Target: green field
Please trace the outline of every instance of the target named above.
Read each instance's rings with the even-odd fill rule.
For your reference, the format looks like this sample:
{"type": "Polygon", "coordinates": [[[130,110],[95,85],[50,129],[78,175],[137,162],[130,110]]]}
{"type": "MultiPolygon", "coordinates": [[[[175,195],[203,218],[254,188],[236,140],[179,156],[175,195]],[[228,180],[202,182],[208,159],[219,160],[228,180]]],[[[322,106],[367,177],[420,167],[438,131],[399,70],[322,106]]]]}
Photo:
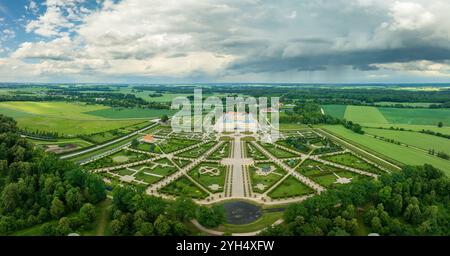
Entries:
{"type": "Polygon", "coordinates": [[[450,109],[422,109],[400,108],[379,108],[380,111],[386,118],[391,124],[404,124],[427,125],[436,125],[440,122],[443,122],[445,126],[450,126],[450,109]]]}
{"type": "Polygon", "coordinates": [[[450,134],[450,130],[446,129],[450,126],[450,109],[438,109],[416,108],[398,108],[384,107],[333,105],[324,105],[322,106],[326,113],[338,118],[344,118],[350,121],[356,122],[364,126],[379,127],[379,126],[388,127],[393,126],[407,129],[418,130],[427,129],[436,131],[438,122],[443,122],[444,126],[441,130],[444,133],[450,134]],[[345,114],[341,115],[344,110],[345,114]]]}
{"type": "Polygon", "coordinates": [[[356,145],[373,152],[388,159],[392,159],[401,163],[409,165],[422,165],[426,163],[430,164],[440,169],[445,172],[450,176],[450,161],[439,158],[435,156],[432,156],[423,151],[387,142],[365,135],[355,133],[339,125],[335,126],[328,125],[323,127],[328,131],[356,145]]]}
{"type": "Polygon", "coordinates": [[[375,107],[363,106],[347,106],[344,117],[348,120],[359,123],[371,123],[384,124],[388,123],[388,122],[381,112],[375,107]]]}
{"type": "Polygon", "coordinates": [[[171,110],[159,110],[153,109],[131,108],[110,108],[108,109],[103,109],[87,112],[85,113],[87,114],[104,118],[111,119],[125,119],[140,118],[144,119],[151,118],[158,118],[164,115],[172,116],[176,111],[171,110]]]}
{"type": "Polygon", "coordinates": [[[322,105],[322,107],[326,114],[327,114],[340,119],[344,118],[347,107],[346,105],[322,105]]]}
{"type": "Polygon", "coordinates": [[[368,134],[395,140],[396,141],[409,145],[420,148],[424,150],[435,149],[436,152],[444,152],[450,155],[450,140],[445,138],[435,136],[421,133],[417,132],[403,131],[392,130],[386,129],[364,128],[364,131],[368,134]]]}
{"type": "Polygon", "coordinates": [[[37,130],[55,132],[68,136],[72,136],[84,134],[89,134],[107,131],[117,129],[122,127],[129,126],[142,122],[142,120],[115,120],[107,119],[97,116],[86,114],[86,112],[108,109],[108,107],[97,105],[89,105],[82,103],[52,102],[0,102],[0,113],[12,117],[17,121],[20,128],[33,131],[37,130]]]}
{"type": "Polygon", "coordinates": [[[398,124],[364,124],[364,127],[379,128],[390,128],[392,127],[396,129],[401,129],[415,131],[429,130],[434,132],[438,132],[444,134],[450,135],[450,126],[445,126],[440,128],[435,125],[418,125],[398,124]]]}

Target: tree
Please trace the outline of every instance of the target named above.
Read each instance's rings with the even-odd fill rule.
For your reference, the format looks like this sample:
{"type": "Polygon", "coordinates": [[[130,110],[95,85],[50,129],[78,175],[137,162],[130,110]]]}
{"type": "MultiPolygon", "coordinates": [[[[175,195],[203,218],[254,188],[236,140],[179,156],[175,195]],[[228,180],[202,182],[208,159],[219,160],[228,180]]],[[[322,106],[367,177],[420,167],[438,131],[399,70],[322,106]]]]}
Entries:
{"type": "Polygon", "coordinates": [[[139,141],[137,139],[133,139],[131,142],[131,146],[134,148],[137,148],[139,145],[139,141]]]}
{"type": "Polygon", "coordinates": [[[91,223],[96,219],[96,215],[97,215],[95,207],[91,204],[89,203],[85,203],[81,208],[79,212],[79,215],[81,219],[84,223],[91,223]]]}
{"type": "Polygon", "coordinates": [[[17,183],[12,183],[7,185],[6,185],[1,196],[1,202],[2,206],[6,211],[10,212],[14,211],[17,207],[17,206],[21,204],[19,186],[17,183]]]}
{"type": "Polygon", "coordinates": [[[168,208],[169,214],[181,221],[186,221],[190,220],[195,217],[197,206],[192,200],[192,199],[182,196],[181,196],[174,201],[170,208],[168,208]]]}
{"type": "Polygon", "coordinates": [[[439,124],[437,126],[440,128],[444,127],[443,126],[443,122],[441,121],[437,123],[439,124]]]}
{"type": "Polygon", "coordinates": [[[162,115],[164,116],[161,116],[161,122],[166,123],[169,119],[170,118],[166,115],[162,115]]]}
{"type": "Polygon", "coordinates": [[[59,235],[67,235],[72,232],[71,225],[71,223],[69,219],[70,218],[64,217],[60,219],[58,223],[57,230],[59,235]]]}
{"type": "Polygon", "coordinates": [[[60,218],[64,213],[65,211],[65,207],[63,203],[59,198],[55,197],[52,201],[50,209],[50,213],[53,218],[56,219],[60,218]]]}
{"type": "Polygon", "coordinates": [[[111,231],[113,235],[119,235],[121,234],[123,225],[121,221],[116,219],[112,221],[111,221],[110,225],[111,231]]]}
{"type": "Polygon", "coordinates": [[[197,219],[203,226],[211,228],[216,227],[221,224],[225,222],[225,211],[223,207],[224,206],[214,206],[210,208],[206,207],[199,207],[197,213],[197,219]]]}
{"type": "Polygon", "coordinates": [[[72,188],[68,190],[65,196],[66,203],[68,210],[72,211],[80,208],[83,203],[84,198],[83,197],[81,193],[79,188],[72,188]]]}
{"type": "Polygon", "coordinates": [[[158,236],[166,236],[170,234],[170,226],[169,222],[166,217],[165,217],[162,215],[160,215],[156,220],[154,224],[154,228],[158,236]]]}

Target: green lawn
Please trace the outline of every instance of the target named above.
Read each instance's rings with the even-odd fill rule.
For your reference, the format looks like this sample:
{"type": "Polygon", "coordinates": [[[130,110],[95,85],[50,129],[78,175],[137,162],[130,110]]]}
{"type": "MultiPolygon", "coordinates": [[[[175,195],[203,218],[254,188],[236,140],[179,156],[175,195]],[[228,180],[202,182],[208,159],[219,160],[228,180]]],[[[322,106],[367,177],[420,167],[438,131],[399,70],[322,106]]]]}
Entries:
{"type": "Polygon", "coordinates": [[[207,143],[183,152],[177,155],[177,156],[181,157],[192,158],[197,158],[203,155],[204,154],[212,147],[217,143],[213,141],[207,143]]]}
{"type": "Polygon", "coordinates": [[[342,165],[351,167],[365,171],[377,174],[383,174],[384,172],[378,168],[373,165],[368,163],[362,159],[361,159],[350,153],[345,153],[343,154],[342,154],[327,156],[322,157],[322,159],[342,165]]]}
{"type": "Polygon", "coordinates": [[[310,178],[319,184],[327,188],[336,188],[340,186],[344,186],[347,184],[337,184],[336,181],[338,177],[336,175],[343,178],[351,178],[352,182],[361,179],[369,178],[370,177],[360,175],[352,172],[347,171],[312,160],[309,159],[302,163],[302,165],[296,170],[300,173],[310,178]]]}
{"type": "Polygon", "coordinates": [[[180,195],[191,197],[197,199],[203,199],[205,198],[209,195],[186,177],[182,177],[177,180],[171,183],[159,190],[159,192],[166,194],[177,196],[182,196],[180,195]]]}
{"type": "Polygon", "coordinates": [[[364,131],[369,134],[390,139],[406,144],[420,148],[425,150],[434,149],[438,152],[441,151],[450,154],[450,140],[445,138],[435,136],[421,133],[417,132],[403,131],[384,129],[364,128],[364,131]]]}
{"type": "Polygon", "coordinates": [[[366,135],[361,135],[353,132],[339,125],[335,126],[324,126],[325,130],[337,135],[342,138],[358,146],[369,149],[377,154],[399,162],[404,164],[413,165],[422,165],[426,163],[430,164],[440,169],[445,172],[450,176],[450,161],[438,158],[438,157],[430,155],[422,151],[402,146],[376,139],[366,135]]]}
{"type": "Polygon", "coordinates": [[[212,153],[208,158],[208,159],[213,160],[219,160],[221,159],[230,157],[231,149],[231,147],[230,142],[225,142],[225,143],[212,153]]]}
{"type": "Polygon", "coordinates": [[[250,143],[248,142],[244,142],[245,148],[244,153],[245,157],[252,158],[255,160],[268,160],[267,156],[264,155],[260,150],[250,143]]]}
{"type": "Polygon", "coordinates": [[[272,198],[272,199],[285,198],[300,196],[310,194],[314,192],[312,189],[300,182],[295,178],[291,176],[290,176],[283,181],[274,189],[268,193],[268,196],[272,198]]]}
{"type": "Polygon", "coordinates": [[[276,165],[275,164],[267,163],[259,163],[261,164],[256,164],[256,166],[250,166],[249,168],[251,181],[252,183],[252,188],[254,192],[262,193],[266,191],[271,187],[278,181],[287,174],[286,173],[286,172],[276,165]],[[262,168],[265,166],[273,166],[276,168],[274,171],[267,175],[261,175],[257,173],[257,168],[255,167],[262,168]],[[258,184],[262,185],[262,187],[259,187],[258,184]]]}
{"type": "Polygon", "coordinates": [[[226,173],[226,169],[225,167],[215,163],[201,163],[201,164],[192,169],[188,174],[190,176],[204,187],[213,193],[221,192],[224,190],[224,186],[226,173]],[[208,173],[202,173],[201,170],[206,171],[205,167],[206,168],[212,168],[212,172],[208,173]],[[219,185],[219,188],[216,190],[212,189],[212,185],[219,185]]]}
{"type": "Polygon", "coordinates": [[[267,143],[260,143],[261,147],[262,146],[270,153],[274,156],[278,158],[287,158],[296,157],[299,156],[292,153],[277,147],[275,145],[267,143]]]}

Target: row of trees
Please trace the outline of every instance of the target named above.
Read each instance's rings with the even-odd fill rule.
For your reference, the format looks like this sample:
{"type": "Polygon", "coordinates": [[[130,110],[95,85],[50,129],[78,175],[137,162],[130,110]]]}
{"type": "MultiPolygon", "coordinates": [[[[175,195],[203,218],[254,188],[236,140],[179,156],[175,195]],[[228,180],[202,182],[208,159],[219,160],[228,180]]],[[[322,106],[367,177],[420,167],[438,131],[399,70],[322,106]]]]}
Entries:
{"type": "Polygon", "coordinates": [[[69,213],[76,212],[86,203],[96,204],[106,198],[104,182],[96,175],[84,171],[74,163],[63,161],[34,147],[18,135],[16,123],[13,119],[0,115],[0,234],[5,234],[51,220],[58,220],[69,213]]]}
{"type": "Polygon", "coordinates": [[[405,167],[402,171],[384,175],[377,180],[362,180],[336,190],[328,191],[320,196],[311,198],[300,204],[293,204],[287,208],[284,215],[285,225],[281,225],[265,230],[262,235],[365,235],[360,230],[365,228],[370,232],[374,232],[384,235],[450,235],[450,179],[441,171],[429,165],[413,167],[405,167]]]}

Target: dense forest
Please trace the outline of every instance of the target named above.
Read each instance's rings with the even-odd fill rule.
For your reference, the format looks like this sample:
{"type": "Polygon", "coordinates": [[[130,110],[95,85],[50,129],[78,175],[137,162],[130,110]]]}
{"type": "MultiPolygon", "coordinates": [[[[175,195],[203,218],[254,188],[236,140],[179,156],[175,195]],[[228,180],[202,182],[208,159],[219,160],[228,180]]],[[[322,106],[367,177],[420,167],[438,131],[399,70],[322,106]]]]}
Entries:
{"type": "Polygon", "coordinates": [[[446,236],[450,235],[450,179],[442,172],[428,165],[415,167],[405,167],[403,171],[385,175],[376,180],[362,180],[336,190],[330,190],[319,196],[311,198],[300,204],[293,204],[287,208],[284,215],[285,225],[280,225],[264,231],[261,235],[327,235],[332,236],[364,234],[366,232],[372,232],[384,235],[441,235],[446,236]]]}
{"type": "Polygon", "coordinates": [[[215,227],[221,224],[225,221],[225,215],[223,207],[217,206],[210,208],[196,205],[190,198],[180,197],[173,201],[169,201],[159,198],[145,195],[143,192],[129,186],[123,187],[115,187],[113,194],[113,206],[110,212],[111,218],[110,228],[113,235],[125,235],[148,236],[152,235],[167,236],[178,236],[189,235],[193,233],[185,224],[195,217],[203,225],[209,227],[215,227]]]}
{"type": "Polygon", "coordinates": [[[12,232],[52,220],[56,220],[55,224],[46,226],[46,234],[53,234],[64,235],[74,229],[79,229],[93,221],[93,205],[105,199],[106,195],[103,181],[96,175],[83,171],[75,164],[60,160],[55,156],[34,148],[31,144],[17,134],[17,128],[16,123],[13,119],[0,115],[0,234],[8,234],[12,232]],[[68,218],[64,216],[73,213],[77,213],[74,217],[68,218]]]}

